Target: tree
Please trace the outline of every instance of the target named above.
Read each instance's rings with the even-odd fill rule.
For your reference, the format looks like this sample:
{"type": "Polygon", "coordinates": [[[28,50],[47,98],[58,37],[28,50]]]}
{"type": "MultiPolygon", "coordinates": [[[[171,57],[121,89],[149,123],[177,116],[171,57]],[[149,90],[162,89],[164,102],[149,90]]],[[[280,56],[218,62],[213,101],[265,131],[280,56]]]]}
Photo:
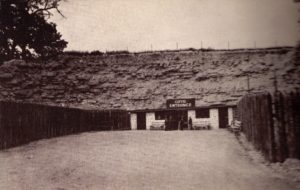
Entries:
{"type": "Polygon", "coordinates": [[[7,60],[15,58],[22,59],[29,59],[35,57],[49,58],[55,56],[64,50],[67,44],[65,40],[61,39],[61,35],[56,28],[56,24],[47,21],[53,14],[53,9],[63,16],[58,8],[60,0],[0,0],[0,60],[7,60]]]}

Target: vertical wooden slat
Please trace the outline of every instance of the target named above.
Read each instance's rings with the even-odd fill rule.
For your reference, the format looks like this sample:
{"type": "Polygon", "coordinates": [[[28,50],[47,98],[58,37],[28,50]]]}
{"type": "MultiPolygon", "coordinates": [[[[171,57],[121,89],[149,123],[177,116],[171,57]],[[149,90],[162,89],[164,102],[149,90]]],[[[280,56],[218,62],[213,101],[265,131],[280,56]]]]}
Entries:
{"type": "Polygon", "coordinates": [[[128,126],[129,117],[127,111],[121,110],[112,111],[112,110],[107,111],[83,110],[53,106],[40,105],[24,103],[6,102],[0,102],[0,149],[3,149],[27,143],[36,140],[44,138],[48,138],[82,132],[97,130],[110,130],[131,129],[128,126]]]}

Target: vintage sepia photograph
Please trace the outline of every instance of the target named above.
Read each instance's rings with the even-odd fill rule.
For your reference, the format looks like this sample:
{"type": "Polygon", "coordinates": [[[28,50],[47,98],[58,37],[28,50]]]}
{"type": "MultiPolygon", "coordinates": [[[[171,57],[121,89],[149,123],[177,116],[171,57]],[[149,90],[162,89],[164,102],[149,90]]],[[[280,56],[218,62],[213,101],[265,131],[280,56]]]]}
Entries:
{"type": "Polygon", "coordinates": [[[5,0],[0,0],[0,190],[293,190],[300,189],[300,0],[5,0]]]}

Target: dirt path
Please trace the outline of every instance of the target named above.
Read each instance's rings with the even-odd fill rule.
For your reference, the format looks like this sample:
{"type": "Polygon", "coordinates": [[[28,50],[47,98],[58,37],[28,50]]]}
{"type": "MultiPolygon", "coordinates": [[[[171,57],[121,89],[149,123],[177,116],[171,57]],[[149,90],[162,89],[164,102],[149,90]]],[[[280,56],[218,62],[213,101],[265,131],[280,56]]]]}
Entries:
{"type": "Polygon", "coordinates": [[[190,189],[245,190],[264,189],[277,190],[296,189],[296,185],[282,179],[278,174],[272,172],[267,168],[250,160],[245,151],[231,134],[224,130],[216,130],[214,131],[132,131],[86,133],[35,142],[28,145],[0,152],[0,189],[54,189],[58,190],[69,189],[119,189],[156,189],[185,190],[190,189]]]}

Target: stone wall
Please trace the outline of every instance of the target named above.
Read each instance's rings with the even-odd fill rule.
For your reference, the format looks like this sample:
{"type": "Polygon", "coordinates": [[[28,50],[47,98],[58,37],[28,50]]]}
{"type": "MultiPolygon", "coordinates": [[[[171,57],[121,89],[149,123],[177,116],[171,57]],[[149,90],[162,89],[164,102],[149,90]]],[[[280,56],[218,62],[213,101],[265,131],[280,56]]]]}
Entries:
{"type": "Polygon", "coordinates": [[[155,113],[153,112],[148,112],[150,113],[146,113],[146,129],[149,130],[150,130],[150,127],[155,120],[155,113]]]}
{"type": "Polygon", "coordinates": [[[274,70],[277,70],[278,89],[285,89],[300,87],[299,76],[299,65],[293,60],[294,50],[290,48],[280,49],[242,50],[220,51],[187,51],[136,53],[121,55],[83,56],[76,56],[64,55],[55,60],[43,63],[33,62],[26,62],[19,60],[13,60],[0,64],[0,100],[12,100],[84,108],[111,109],[118,108],[131,110],[138,109],[150,109],[165,108],[166,99],[189,98],[196,98],[196,106],[202,106],[216,104],[223,104],[228,105],[235,104],[240,97],[247,93],[247,75],[250,79],[250,90],[254,92],[274,89],[274,70]]]}
{"type": "Polygon", "coordinates": [[[211,109],[209,110],[210,118],[210,125],[212,129],[218,129],[219,127],[219,113],[217,108],[215,109],[211,109]]]}
{"type": "Polygon", "coordinates": [[[137,130],[137,114],[136,113],[132,113],[131,112],[130,117],[131,130],[137,130]]]}
{"type": "Polygon", "coordinates": [[[188,110],[188,118],[190,118],[190,116],[194,124],[195,123],[198,121],[208,121],[210,124],[210,118],[196,118],[196,111],[194,110],[188,110]]]}

